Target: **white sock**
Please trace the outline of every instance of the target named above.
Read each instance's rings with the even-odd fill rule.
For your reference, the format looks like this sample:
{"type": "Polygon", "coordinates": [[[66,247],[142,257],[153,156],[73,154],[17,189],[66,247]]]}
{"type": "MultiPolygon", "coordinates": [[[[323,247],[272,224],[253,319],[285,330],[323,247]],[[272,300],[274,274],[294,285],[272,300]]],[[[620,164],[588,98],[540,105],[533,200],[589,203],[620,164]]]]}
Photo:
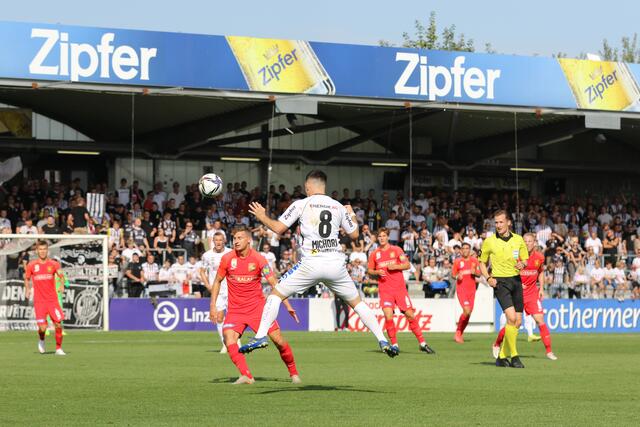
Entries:
{"type": "Polygon", "coordinates": [[[378,322],[374,313],[368,305],[363,301],[362,301],[354,307],[354,311],[358,314],[364,325],[371,330],[371,331],[376,337],[378,341],[387,341],[387,340],[383,333],[382,328],[378,322]]]}
{"type": "Polygon", "coordinates": [[[278,314],[280,305],[282,301],[278,296],[274,295],[268,295],[263,311],[261,320],[260,325],[256,333],[255,338],[258,339],[265,337],[267,335],[268,331],[272,324],[276,319],[278,314]]]}
{"type": "Polygon", "coordinates": [[[527,332],[528,336],[534,335],[533,334],[534,321],[532,317],[533,316],[528,315],[527,314],[524,318],[524,326],[527,332]]]}
{"type": "Polygon", "coordinates": [[[217,331],[220,337],[221,342],[224,348],[224,346],[225,346],[223,334],[223,330],[222,329],[223,325],[221,324],[217,324],[217,331]]]}

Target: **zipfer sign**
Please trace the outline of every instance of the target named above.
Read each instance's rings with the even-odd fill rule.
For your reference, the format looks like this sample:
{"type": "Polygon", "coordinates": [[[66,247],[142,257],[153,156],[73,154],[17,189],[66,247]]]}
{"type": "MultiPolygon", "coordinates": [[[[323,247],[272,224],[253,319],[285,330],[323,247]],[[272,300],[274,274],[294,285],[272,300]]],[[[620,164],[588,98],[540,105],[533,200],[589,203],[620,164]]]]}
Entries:
{"type": "MultiPolygon", "coordinates": [[[[545,321],[551,331],[556,332],[591,333],[640,333],[640,304],[636,301],[630,301],[620,302],[616,300],[566,299],[547,299],[542,302],[545,315],[545,321]]],[[[500,324],[499,319],[502,311],[496,301],[496,325],[500,324]]]]}
{"type": "Polygon", "coordinates": [[[31,81],[55,81],[163,87],[180,87],[193,89],[374,98],[430,102],[612,111],[640,112],[640,65],[630,63],[454,52],[232,36],[204,35],[22,23],[0,22],[0,79],[18,79],[31,81]]]}

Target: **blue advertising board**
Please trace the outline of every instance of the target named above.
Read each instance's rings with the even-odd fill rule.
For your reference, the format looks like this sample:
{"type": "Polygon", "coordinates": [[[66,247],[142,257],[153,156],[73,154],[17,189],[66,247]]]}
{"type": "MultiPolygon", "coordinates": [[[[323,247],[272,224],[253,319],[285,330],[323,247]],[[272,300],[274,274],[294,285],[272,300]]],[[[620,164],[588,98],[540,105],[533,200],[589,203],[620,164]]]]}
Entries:
{"type": "Polygon", "coordinates": [[[614,62],[440,51],[230,36],[202,35],[131,30],[121,30],[42,24],[0,22],[0,78],[13,79],[136,85],[147,87],[175,87],[269,93],[293,93],[454,103],[640,112],[640,65],[614,62]]]}
{"type": "MultiPolygon", "coordinates": [[[[546,299],[542,303],[545,314],[545,322],[552,332],[593,333],[640,333],[640,301],[627,301],[621,302],[611,299],[602,300],[584,299],[546,299]]],[[[500,317],[502,310],[496,301],[496,312],[495,325],[498,330],[500,323],[500,317]]]]}
{"type": "MultiPolygon", "coordinates": [[[[159,299],[154,307],[150,299],[135,299],[114,299],[110,300],[109,317],[109,330],[116,330],[203,331],[212,331],[216,328],[209,319],[209,309],[210,303],[209,299],[159,299]]],[[[286,310],[281,309],[277,320],[282,330],[309,330],[309,305],[307,299],[291,299],[290,302],[296,311],[300,322],[296,323],[286,310]]]]}

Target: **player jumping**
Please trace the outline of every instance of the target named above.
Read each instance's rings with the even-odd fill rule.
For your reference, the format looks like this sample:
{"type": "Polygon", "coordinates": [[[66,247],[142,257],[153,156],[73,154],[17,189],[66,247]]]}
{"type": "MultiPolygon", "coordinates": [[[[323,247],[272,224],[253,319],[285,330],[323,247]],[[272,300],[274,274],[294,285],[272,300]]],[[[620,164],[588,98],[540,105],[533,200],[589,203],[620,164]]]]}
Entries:
{"type": "Polygon", "coordinates": [[[345,206],[325,194],[327,178],[323,171],[313,170],[307,174],[304,185],[307,198],[293,202],[277,220],[270,218],[261,204],[255,202],[250,204],[249,211],[263,224],[277,234],[282,234],[299,220],[303,244],[302,249],[303,257],[294,267],[282,276],[279,282],[267,299],[258,331],[251,341],[240,348],[240,352],[245,353],[268,346],[266,335],[269,327],[277,317],[280,303],[291,295],[305,291],[319,282],[323,283],[338,297],[347,303],[360,317],[364,325],[371,330],[376,337],[382,351],[391,357],[398,355],[387,341],[373,311],[361,299],[354,283],[345,267],[345,257],[339,242],[339,230],[341,226],[350,238],[356,240],[359,234],[356,216],[349,204],[345,206]]]}
{"type": "Polygon", "coordinates": [[[385,328],[395,352],[399,355],[399,349],[396,334],[396,326],[393,318],[396,305],[407,319],[410,329],[416,337],[419,343],[420,350],[429,354],[436,353],[425,341],[419,324],[415,316],[414,309],[406,288],[403,271],[410,269],[411,265],[403,250],[396,246],[389,244],[389,234],[387,228],[380,228],[377,233],[379,247],[370,254],[368,262],[368,274],[378,276],[378,283],[380,302],[385,318],[385,328]]]}
{"type": "Polygon", "coordinates": [[[454,339],[458,343],[464,343],[463,334],[465,329],[469,322],[470,317],[474,307],[475,296],[477,288],[476,278],[480,275],[479,263],[477,259],[470,255],[471,251],[471,247],[469,243],[462,243],[461,252],[462,257],[454,260],[452,271],[452,276],[456,281],[456,294],[461,307],[463,311],[458,321],[457,328],[454,339]]]}
{"type": "MultiPolygon", "coordinates": [[[[557,356],[552,352],[550,332],[544,320],[544,314],[541,302],[543,297],[544,279],[544,255],[536,250],[536,237],[531,233],[524,234],[524,240],[530,255],[525,268],[519,272],[522,280],[524,308],[525,313],[532,316],[540,329],[540,335],[546,350],[546,356],[551,360],[557,360],[557,356]],[[539,281],[540,289],[536,286],[539,281]]],[[[493,346],[493,354],[497,359],[506,329],[502,327],[493,346]]]]}
{"type": "Polygon", "coordinates": [[[67,355],[62,349],[63,331],[62,322],[64,318],[63,312],[58,300],[55,282],[55,276],[63,278],[60,264],[48,257],[48,243],[45,241],[37,241],[36,246],[36,252],[38,259],[29,262],[26,267],[24,279],[25,293],[25,297],[29,300],[31,293],[31,282],[33,283],[34,295],[34,308],[38,330],[39,340],[38,349],[41,354],[45,353],[45,333],[47,329],[47,314],[51,319],[55,328],[56,351],[55,354],[61,356],[67,355]]]}
{"type": "MultiPolygon", "coordinates": [[[[275,286],[277,281],[265,258],[250,247],[251,239],[251,234],[245,227],[238,227],[233,233],[233,244],[234,250],[227,253],[221,259],[212,288],[210,311],[210,318],[214,324],[218,321],[217,306],[216,302],[219,295],[222,280],[226,279],[228,284],[228,302],[227,313],[224,320],[223,331],[226,348],[231,359],[240,372],[240,376],[233,384],[253,384],[255,381],[249,369],[244,355],[239,352],[238,341],[248,326],[255,331],[260,324],[260,318],[265,301],[262,291],[261,277],[265,277],[271,286],[275,286]]],[[[278,349],[281,357],[287,368],[293,383],[301,383],[291,348],[281,335],[278,323],[274,321],[269,326],[267,333],[278,349]]],[[[295,310],[285,301],[285,306],[292,317],[298,321],[295,310]]]]}
{"type": "MultiPolygon", "coordinates": [[[[212,293],[212,285],[222,258],[226,254],[232,251],[230,248],[225,247],[226,236],[221,232],[216,232],[213,237],[213,246],[206,252],[202,255],[202,267],[200,270],[200,277],[205,287],[212,293]]],[[[217,313],[217,317],[214,322],[216,325],[222,345],[221,353],[227,353],[223,333],[223,322],[228,303],[228,288],[226,279],[222,279],[219,293],[215,302],[217,313]]]]}

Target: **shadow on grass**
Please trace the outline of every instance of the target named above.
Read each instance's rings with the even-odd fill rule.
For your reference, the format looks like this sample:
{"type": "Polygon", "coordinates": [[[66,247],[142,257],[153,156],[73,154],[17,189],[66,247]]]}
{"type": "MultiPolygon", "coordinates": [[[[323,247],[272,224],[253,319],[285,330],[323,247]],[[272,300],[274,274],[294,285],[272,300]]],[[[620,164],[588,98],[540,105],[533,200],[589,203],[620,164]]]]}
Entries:
{"type": "MultiPolygon", "coordinates": [[[[291,383],[290,379],[281,378],[263,377],[254,377],[257,382],[270,382],[287,383],[291,383]]],[[[214,384],[222,384],[226,383],[230,384],[237,380],[238,377],[222,377],[218,378],[215,378],[208,382],[214,384]]]]}
{"type": "Polygon", "coordinates": [[[315,385],[311,384],[309,385],[305,385],[293,387],[286,388],[282,388],[266,390],[254,393],[255,394],[269,394],[287,392],[294,392],[317,391],[341,391],[346,392],[386,394],[392,394],[392,392],[388,392],[376,390],[362,389],[354,388],[350,386],[335,386],[315,385]]]}

